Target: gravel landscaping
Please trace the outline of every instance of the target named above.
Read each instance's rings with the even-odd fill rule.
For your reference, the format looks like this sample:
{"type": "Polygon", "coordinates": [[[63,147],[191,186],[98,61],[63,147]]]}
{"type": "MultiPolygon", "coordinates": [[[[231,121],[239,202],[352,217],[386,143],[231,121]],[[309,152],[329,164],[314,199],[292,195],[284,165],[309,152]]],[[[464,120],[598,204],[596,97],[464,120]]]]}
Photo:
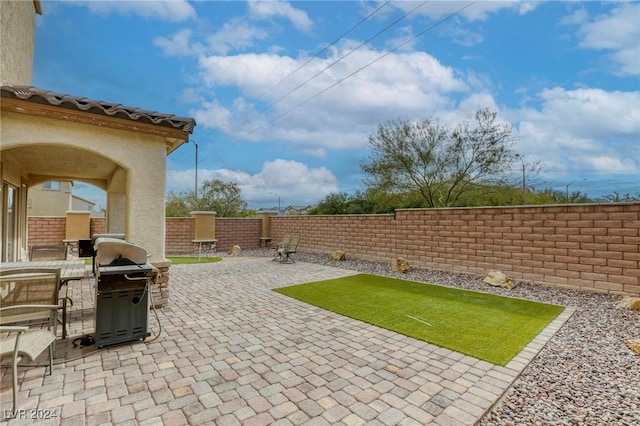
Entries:
{"type": "MultiPolygon", "coordinates": [[[[482,276],[413,268],[408,274],[393,272],[390,264],[349,259],[334,262],[328,254],[297,253],[296,260],[369,273],[395,277],[527,299],[576,307],[575,313],[526,368],[500,402],[481,420],[480,425],[640,425],[640,358],[625,345],[625,341],[640,338],[640,312],[615,307],[621,296],[584,292],[516,282],[516,288],[509,290],[490,286],[482,282],[482,276]]],[[[271,256],[271,250],[244,250],[241,256],[271,256]]]]}

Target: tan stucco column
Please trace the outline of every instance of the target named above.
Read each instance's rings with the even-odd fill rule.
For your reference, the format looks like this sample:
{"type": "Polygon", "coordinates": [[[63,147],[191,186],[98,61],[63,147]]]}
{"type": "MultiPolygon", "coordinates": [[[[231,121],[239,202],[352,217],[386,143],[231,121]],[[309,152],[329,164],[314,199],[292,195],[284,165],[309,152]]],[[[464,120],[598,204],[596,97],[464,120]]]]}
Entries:
{"type": "Polygon", "coordinates": [[[215,239],[215,219],[218,212],[204,211],[193,211],[195,212],[190,212],[190,216],[194,218],[194,240],[211,240],[215,239]]]}
{"type": "Polygon", "coordinates": [[[189,213],[194,219],[194,237],[192,241],[194,244],[194,251],[199,255],[212,253],[216,251],[217,245],[217,241],[215,231],[215,224],[216,212],[206,211],[195,211],[189,213]]]}
{"type": "Polygon", "coordinates": [[[109,182],[109,185],[107,191],[107,232],[110,233],[120,234],[121,233],[126,235],[126,212],[127,208],[126,185],[126,172],[118,168],[109,182]]]}
{"type": "Polygon", "coordinates": [[[90,238],[90,211],[67,211],[65,224],[66,228],[65,233],[65,240],[77,240],[90,238]]]}
{"type": "Polygon", "coordinates": [[[165,226],[165,206],[164,202],[165,196],[165,154],[163,146],[158,149],[145,151],[143,158],[155,167],[133,167],[128,170],[127,177],[127,205],[125,234],[128,240],[144,247],[149,253],[151,262],[164,260],[165,226]]]}
{"type": "Polygon", "coordinates": [[[261,220],[261,228],[260,245],[261,247],[269,245],[271,239],[270,232],[270,217],[278,214],[274,212],[265,212],[263,213],[258,213],[257,215],[261,220]]]}

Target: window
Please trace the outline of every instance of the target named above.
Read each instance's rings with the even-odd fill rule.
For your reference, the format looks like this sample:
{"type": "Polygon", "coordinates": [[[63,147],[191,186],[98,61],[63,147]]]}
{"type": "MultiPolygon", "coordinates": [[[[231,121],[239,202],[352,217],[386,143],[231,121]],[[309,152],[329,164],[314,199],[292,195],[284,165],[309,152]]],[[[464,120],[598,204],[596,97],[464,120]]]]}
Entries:
{"type": "Polygon", "coordinates": [[[48,181],[50,182],[45,182],[43,185],[43,189],[46,190],[59,191],[60,189],[60,182],[58,181],[48,181]]]}
{"type": "Polygon", "coordinates": [[[1,218],[2,228],[1,240],[2,248],[2,261],[13,261],[16,259],[15,254],[15,247],[14,245],[17,234],[17,225],[16,208],[17,188],[6,183],[3,183],[2,200],[1,218]]]}

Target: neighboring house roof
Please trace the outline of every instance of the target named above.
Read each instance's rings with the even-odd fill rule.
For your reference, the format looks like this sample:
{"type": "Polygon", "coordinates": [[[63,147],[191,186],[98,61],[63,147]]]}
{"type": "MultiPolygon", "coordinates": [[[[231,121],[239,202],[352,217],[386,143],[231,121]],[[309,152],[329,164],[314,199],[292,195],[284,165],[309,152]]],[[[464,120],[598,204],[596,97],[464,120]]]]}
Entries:
{"type": "MultiPolygon", "coordinates": [[[[8,85],[0,86],[3,108],[11,110],[11,99],[20,100],[41,105],[48,105],[69,110],[91,114],[92,119],[80,113],[73,121],[94,123],[100,116],[123,119],[143,125],[139,130],[151,133],[161,133],[156,126],[188,133],[192,133],[196,124],[194,118],[188,118],[130,107],[119,104],[115,104],[102,101],[51,92],[30,86],[8,85]],[[143,126],[152,124],[156,130],[152,130],[143,126]]],[[[56,117],[56,111],[48,111],[46,115],[56,117]]],[[[68,114],[60,113],[57,115],[64,114],[64,119],[69,120],[68,114]]],[[[19,107],[15,107],[15,111],[24,112],[19,107]]],[[[112,123],[111,127],[120,127],[112,123]]],[[[45,114],[41,111],[40,116],[45,114]]]]}
{"type": "Polygon", "coordinates": [[[96,203],[92,201],[82,198],[72,194],[72,198],[74,199],[82,202],[92,206],[92,207],[96,205],[96,203]]]}
{"type": "Polygon", "coordinates": [[[306,210],[310,209],[314,206],[309,205],[303,206],[296,206],[290,205],[286,207],[285,210],[306,210]]]}

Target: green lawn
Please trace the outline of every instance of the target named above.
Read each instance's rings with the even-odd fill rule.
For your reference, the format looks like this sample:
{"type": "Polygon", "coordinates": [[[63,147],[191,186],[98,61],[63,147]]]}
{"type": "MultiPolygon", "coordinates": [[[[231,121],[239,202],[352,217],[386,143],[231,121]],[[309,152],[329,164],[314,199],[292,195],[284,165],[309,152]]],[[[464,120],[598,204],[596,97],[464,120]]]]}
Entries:
{"type": "Polygon", "coordinates": [[[275,289],[274,291],[324,309],[422,340],[499,365],[505,365],[554,319],[564,310],[563,306],[552,305],[482,293],[462,290],[404,280],[372,275],[362,274],[353,276],[275,289]]]}
{"type": "Polygon", "coordinates": [[[178,256],[180,257],[167,257],[173,265],[182,264],[187,264],[208,263],[217,262],[223,260],[219,257],[203,257],[197,258],[199,257],[184,257],[178,256]]]}

